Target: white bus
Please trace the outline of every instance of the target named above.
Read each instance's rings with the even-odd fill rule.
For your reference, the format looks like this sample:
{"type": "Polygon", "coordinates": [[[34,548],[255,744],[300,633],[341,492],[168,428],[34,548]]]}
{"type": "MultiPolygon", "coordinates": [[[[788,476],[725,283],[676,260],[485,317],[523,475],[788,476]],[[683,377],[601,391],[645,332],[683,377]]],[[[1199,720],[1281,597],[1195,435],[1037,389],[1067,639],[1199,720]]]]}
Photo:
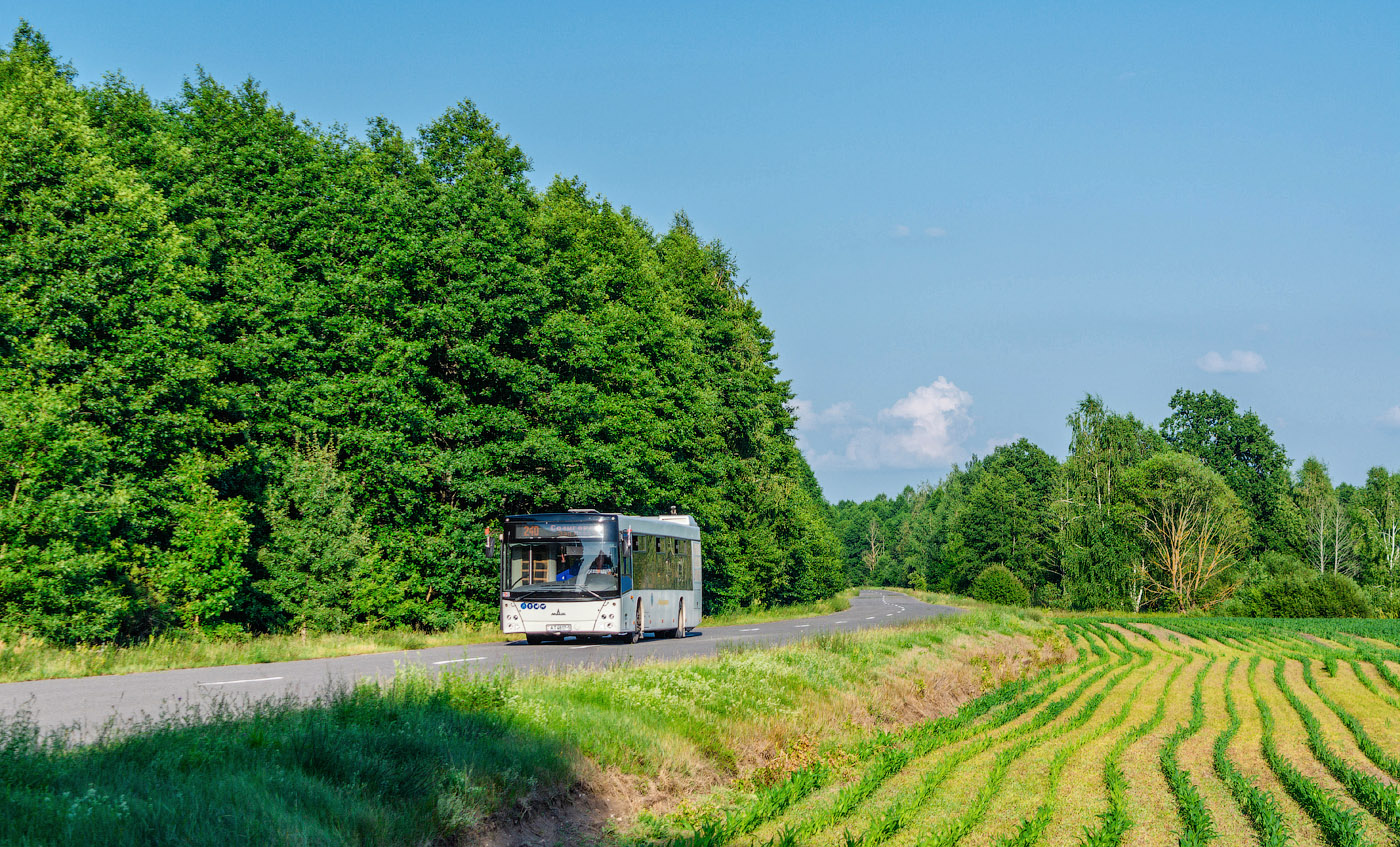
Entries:
{"type": "Polygon", "coordinates": [[[567,513],[507,516],[503,525],[501,624],[504,634],[523,634],[531,645],[552,638],[612,635],[634,643],[650,632],[660,637],[683,637],[700,622],[702,611],[702,567],[700,530],[689,515],[633,516],[589,510],[571,510],[567,513]]]}

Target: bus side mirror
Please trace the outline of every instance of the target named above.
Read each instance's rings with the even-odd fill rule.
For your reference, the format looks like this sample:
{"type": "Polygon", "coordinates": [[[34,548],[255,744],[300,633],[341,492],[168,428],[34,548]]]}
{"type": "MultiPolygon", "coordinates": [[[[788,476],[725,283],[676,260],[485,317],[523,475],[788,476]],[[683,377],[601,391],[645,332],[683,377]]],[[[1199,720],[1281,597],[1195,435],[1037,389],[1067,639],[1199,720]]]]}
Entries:
{"type": "Polygon", "coordinates": [[[495,538],[493,535],[492,531],[489,527],[485,529],[485,552],[488,557],[494,558],[495,554],[495,538]]]}

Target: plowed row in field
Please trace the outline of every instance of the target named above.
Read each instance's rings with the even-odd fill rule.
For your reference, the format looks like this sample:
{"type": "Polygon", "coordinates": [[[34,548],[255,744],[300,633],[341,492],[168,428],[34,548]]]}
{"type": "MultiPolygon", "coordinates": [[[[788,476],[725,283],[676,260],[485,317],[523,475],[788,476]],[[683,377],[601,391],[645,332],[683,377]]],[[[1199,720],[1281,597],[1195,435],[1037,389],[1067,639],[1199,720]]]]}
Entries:
{"type": "Polygon", "coordinates": [[[671,843],[677,847],[823,845],[834,847],[1001,847],[1005,845],[1379,845],[1400,843],[1400,623],[1369,621],[1272,622],[1204,619],[1100,619],[1069,619],[1063,625],[1080,660],[990,692],[950,716],[878,736],[800,771],[671,843]]]}

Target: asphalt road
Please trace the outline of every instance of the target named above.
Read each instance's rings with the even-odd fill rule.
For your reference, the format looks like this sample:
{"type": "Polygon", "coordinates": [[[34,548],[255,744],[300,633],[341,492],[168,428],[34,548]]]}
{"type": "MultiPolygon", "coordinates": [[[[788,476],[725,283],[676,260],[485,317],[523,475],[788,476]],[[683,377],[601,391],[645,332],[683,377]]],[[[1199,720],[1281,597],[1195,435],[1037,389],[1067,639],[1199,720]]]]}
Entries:
{"type": "Polygon", "coordinates": [[[91,738],[109,721],[120,727],[149,717],[265,698],[291,696],[308,700],[331,685],[348,684],[363,678],[390,678],[400,666],[417,665],[433,673],[452,668],[483,672],[500,667],[529,670],[612,664],[622,661],[665,660],[714,654],[720,645],[747,642],[773,646],[826,630],[853,630],[957,613],[962,609],[925,603],[894,591],[866,590],[852,600],[849,610],[831,615],[754,624],[697,628],[685,639],[648,638],[632,646],[613,641],[578,641],[571,639],[531,646],[523,640],[288,662],[199,668],[119,675],[0,684],[0,719],[24,712],[43,730],[70,728],[81,738],[91,738]]]}

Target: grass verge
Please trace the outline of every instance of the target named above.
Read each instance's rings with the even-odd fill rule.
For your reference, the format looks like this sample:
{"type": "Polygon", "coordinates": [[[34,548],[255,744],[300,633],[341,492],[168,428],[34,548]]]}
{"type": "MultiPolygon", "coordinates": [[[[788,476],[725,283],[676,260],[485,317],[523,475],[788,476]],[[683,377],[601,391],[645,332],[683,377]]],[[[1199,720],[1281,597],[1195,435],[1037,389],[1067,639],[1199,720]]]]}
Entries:
{"type": "Polygon", "coordinates": [[[566,809],[555,822],[563,843],[584,843],[612,814],[632,821],[646,805],[670,812],[648,817],[645,827],[675,830],[782,789],[800,795],[801,776],[828,767],[825,752],[954,711],[960,703],[1060,658],[1064,643],[1055,628],[1008,613],[982,612],[879,630],[817,636],[787,647],[682,662],[622,665],[597,671],[528,676],[402,673],[389,683],[328,692],[315,704],[263,703],[250,710],[172,713],[85,747],[39,733],[21,719],[0,727],[0,843],[108,845],[219,844],[412,844],[481,837],[493,826],[548,805],[566,809]]]}

